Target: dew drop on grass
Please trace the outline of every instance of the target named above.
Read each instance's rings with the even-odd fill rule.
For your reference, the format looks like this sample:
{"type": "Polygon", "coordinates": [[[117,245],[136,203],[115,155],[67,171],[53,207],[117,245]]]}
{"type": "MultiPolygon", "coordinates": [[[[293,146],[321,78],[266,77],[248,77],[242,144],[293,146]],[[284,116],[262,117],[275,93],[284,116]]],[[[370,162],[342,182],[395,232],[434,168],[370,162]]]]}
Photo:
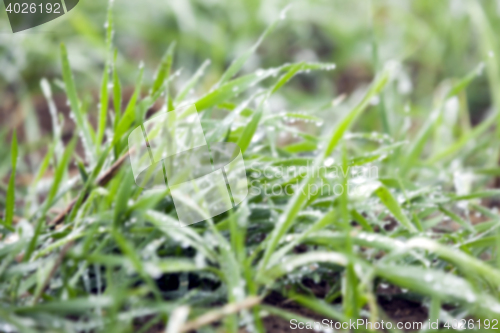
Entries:
{"type": "Polygon", "coordinates": [[[333,157],[329,157],[325,160],[324,165],[327,167],[329,167],[333,165],[335,160],[334,159],[333,157]]]}
{"type": "Polygon", "coordinates": [[[162,276],[162,271],[153,263],[148,263],[145,265],[145,269],[148,274],[153,278],[156,279],[162,276]]]}
{"type": "Polygon", "coordinates": [[[434,278],[432,274],[428,273],[426,275],[425,273],[424,280],[424,281],[428,282],[432,282],[434,278]]]}

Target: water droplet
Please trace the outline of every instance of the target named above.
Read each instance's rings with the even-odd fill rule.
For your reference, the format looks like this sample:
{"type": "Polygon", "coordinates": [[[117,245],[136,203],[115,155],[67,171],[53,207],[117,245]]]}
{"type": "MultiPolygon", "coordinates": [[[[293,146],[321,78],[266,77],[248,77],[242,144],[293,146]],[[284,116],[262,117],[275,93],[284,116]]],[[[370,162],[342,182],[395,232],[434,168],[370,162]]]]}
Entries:
{"type": "Polygon", "coordinates": [[[475,302],[477,298],[476,297],[472,292],[467,292],[465,296],[466,296],[466,300],[470,303],[471,303],[475,302]]]}
{"type": "Polygon", "coordinates": [[[380,99],[379,96],[375,96],[371,98],[370,103],[370,104],[374,106],[379,104],[380,103],[380,99]]]}
{"type": "Polygon", "coordinates": [[[329,157],[324,161],[324,165],[328,167],[332,166],[334,163],[334,158],[330,157],[329,157]]]}

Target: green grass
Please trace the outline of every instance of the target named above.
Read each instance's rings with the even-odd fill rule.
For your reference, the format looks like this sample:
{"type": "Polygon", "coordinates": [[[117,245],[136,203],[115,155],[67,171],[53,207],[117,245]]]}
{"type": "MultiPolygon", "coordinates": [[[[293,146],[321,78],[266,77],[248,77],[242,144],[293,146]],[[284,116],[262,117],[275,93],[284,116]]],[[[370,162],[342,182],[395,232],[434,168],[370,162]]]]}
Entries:
{"type": "MultiPolygon", "coordinates": [[[[77,87],[78,75],[73,75],[70,48],[60,45],[61,78],[40,83],[49,106],[55,107],[51,89],[63,86],[76,128],[69,141],[55,128],[44,150],[37,150],[12,135],[10,153],[8,185],[1,183],[4,214],[1,224],[0,259],[0,332],[155,332],[180,332],[201,326],[200,331],[263,331],[266,313],[288,320],[314,321],[309,314],[341,321],[369,318],[373,321],[389,320],[381,303],[383,285],[395,286],[392,297],[418,303],[429,310],[429,320],[500,319],[500,217],[496,208],[500,191],[491,188],[498,171],[498,104],[494,97],[491,113],[476,125],[469,123],[467,93],[483,78],[478,67],[463,68],[462,77],[450,78],[434,88],[434,103],[422,102],[417,94],[405,98],[396,90],[403,63],[378,65],[369,86],[362,85],[345,100],[332,93],[327,104],[313,97],[298,105],[297,89],[288,89],[300,76],[317,77],[332,75],[339,70],[331,63],[299,61],[249,72],[243,68],[266,39],[272,39],[280,19],[269,26],[248,50],[241,53],[217,79],[205,80],[206,61],[183,83],[176,74],[176,43],[169,45],[152,78],[147,64],[136,70],[131,96],[126,99],[113,36],[112,6],[108,12],[103,72],[99,77],[98,101],[93,115],[77,87]],[[127,156],[127,135],[147,118],[148,111],[156,102],[164,111],[188,104],[196,104],[208,142],[232,141],[242,148],[252,189],[248,198],[233,211],[189,227],[178,229],[174,204],[167,191],[145,191],[134,184],[127,156]],[[328,179],[322,171],[358,166],[377,166],[377,179],[362,179],[367,188],[361,193],[323,193],[313,190],[316,184],[341,185],[346,188],[360,177],[342,172],[328,179]],[[276,293],[309,310],[298,314],[265,300],[276,293]],[[274,175],[282,167],[299,169],[308,165],[316,172],[274,175]],[[18,176],[31,170],[34,175],[28,185],[15,185],[18,176]],[[272,105],[277,95],[293,106],[278,110],[272,105]],[[283,187],[296,183],[289,194],[268,192],[275,186],[283,187]],[[310,283],[326,285],[328,292],[318,296],[310,283]],[[391,124],[377,119],[382,113],[391,124]],[[33,171],[23,159],[33,161],[33,171]],[[412,127],[401,130],[409,119],[412,127]],[[400,111],[410,104],[411,112],[400,111]],[[278,133],[288,138],[280,142],[278,133]]],[[[470,11],[485,49],[495,43],[482,6],[471,5],[470,11]]],[[[495,62],[487,61],[487,75],[493,94],[499,81],[495,62]]],[[[54,112],[52,122],[57,129],[61,120],[54,112]]]]}

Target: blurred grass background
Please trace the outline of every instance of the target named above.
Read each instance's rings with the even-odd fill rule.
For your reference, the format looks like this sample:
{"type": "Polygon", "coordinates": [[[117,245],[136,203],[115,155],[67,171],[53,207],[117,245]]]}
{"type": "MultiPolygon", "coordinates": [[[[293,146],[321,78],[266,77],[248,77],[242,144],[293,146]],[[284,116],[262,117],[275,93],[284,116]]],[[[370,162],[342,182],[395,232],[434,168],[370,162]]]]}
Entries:
{"type": "MultiPolygon", "coordinates": [[[[315,97],[352,91],[359,83],[369,82],[378,66],[390,59],[404,60],[406,81],[401,83],[402,90],[410,89],[413,101],[423,107],[429,106],[435,87],[445,78],[461,77],[485,57],[480,46],[479,33],[470,18],[469,2],[461,0],[439,1],[336,1],[313,0],[309,1],[295,1],[286,21],[246,64],[246,72],[298,60],[316,60],[337,63],[338,69],[327,82],[301,82],[303,86],[315,90],[315,97]]],[[[175,40],[179,44],[176,65],[184,70],[184,77],[188,77],[206,58],[212,61],[206,80],[216,80],[234,57],[248,48],[288,3],[288,1],[226,1],[222,0],[177,2],[148,0],[140,1],[116,0],[115,43],[119,51],[119,62],[123,79],[129,85],[134,82],[136,65],[142,60],[146,63],[157,63],[164,51],[164,46],[175,40]]],[[[31,91],[39,91],[39,78],[44,77],[53,78],[59,76],[58,55],[54,50],[61,41],[65,41],[71,50],[71,60],[82,90],[97,85],[103,65],[106,2],[81,1],[77,10],[53,22],[25,33],[14,35],[5,32],[0,35],[0,49],[2,62],[1,87],[14,87],[24,82],[31,91]]],[[[483,80],[470,89],[470,102],[472,111],[479,113],[489,104],[488,90],[483,80]]],[[[499,5],[494,1],[483,1],[484,10],[494,32],[499,24],[499,5]]],[[[9,31],[4,12],[0,31],[9,31]]]]}

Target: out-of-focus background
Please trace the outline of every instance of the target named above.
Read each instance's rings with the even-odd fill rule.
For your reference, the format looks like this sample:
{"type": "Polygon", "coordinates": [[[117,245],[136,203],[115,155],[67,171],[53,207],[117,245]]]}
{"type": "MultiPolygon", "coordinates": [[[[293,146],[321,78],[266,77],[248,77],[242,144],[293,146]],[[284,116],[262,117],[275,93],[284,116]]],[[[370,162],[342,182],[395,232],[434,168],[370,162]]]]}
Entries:
{"type": "MultiPolygon", "coordinates": [[[[436,85],[444,78],[461,77],[479,63],[483,57],[478,34],[472,23],[468,1],[460,0],[433,1],[389,0],[355,1],[329,0],[294,1],[271,0],[267,1],[251,0],[239,1],[221,0],[197,1],[115,0],[115,43],[119,50],[118,61],[124,85],[132,85],[136,77],[138,63],[156,64],[169,44],[174,41],[178,43],[176,66],[183,69],[180,78],[187,77],[206,59],[212,60],[204,84],[209,85],[216,80],[234,57],[251,46],[266,27],[279,16],[281,10],[291,4],[286,20],[262,45],[245,66],[247,71],[299,60],[317,60],[337,63],[338,69],[332,75],[315,79],[301,78],[293,84],[297,98],[311,98],[318,99],[351,92],[371,79],[376,68],[389,59],[404,61],[399,88],[411,101],[424,108],[430,105],[436,85]],[[314,91],[314,94],[300,94],[301,90],[314,91]]],[[[89,92],[98,85],[104,61],[104,25],[107,5],[105,1],[82,1],[75,10],[45,25],[12,35],[3,8],[0,24],[0,84],[2,112],[10,116],[8,102],[19,101],[24,91],[40,93],[39,82],[42,77],[60,78],[59,43],[64,40],[70,51],[70,59],[81,90],[89,92]]],[[[474,117],[479,117],[489,103],[489,92],[483,80],[470,89],[470,110],[474,117]]],[[[495,1],[483,1],[484,7],[494,31],[500,23],[500,5],[495,1]]],[[[155,66],[148,66],[147,70],[152,72],[155,66]]]]}

